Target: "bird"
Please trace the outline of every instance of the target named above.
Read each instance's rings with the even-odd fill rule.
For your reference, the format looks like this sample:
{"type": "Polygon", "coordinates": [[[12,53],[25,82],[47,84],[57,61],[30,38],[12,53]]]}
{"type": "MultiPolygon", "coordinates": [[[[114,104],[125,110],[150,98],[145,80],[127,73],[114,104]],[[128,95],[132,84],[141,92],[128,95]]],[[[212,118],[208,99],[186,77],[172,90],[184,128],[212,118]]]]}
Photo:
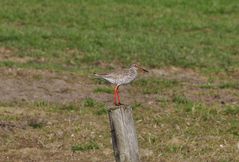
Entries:
{"type": "Polygon", "coordinates": [[[97,78],[101,78],[115,85],[114,92],[114,105],[117,106],[123,105],[120,101],[119,91],[119,87],[122,85],[128,84],[132,82],[132,81],[136,79],[138,72],[138,70],[140,70],[144,72],[149,72],[149,71],[143,68],[136,64],[132,64],[129,69],[125,69],[121,71],[118,71],[106,74],[94,74],[97,78]],[[118,99],[118,103],[117,101],[118,99]]]}

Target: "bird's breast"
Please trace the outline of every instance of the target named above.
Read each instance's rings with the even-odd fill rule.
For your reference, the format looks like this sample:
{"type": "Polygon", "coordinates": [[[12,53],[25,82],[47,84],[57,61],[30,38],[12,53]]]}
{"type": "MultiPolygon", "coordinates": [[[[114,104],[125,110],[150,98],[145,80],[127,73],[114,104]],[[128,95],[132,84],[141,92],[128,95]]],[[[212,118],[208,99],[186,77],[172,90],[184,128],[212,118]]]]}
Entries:
{"type": "Polygon", "coordinates": [[[135,76],[126,76],[122,78],[121,78],[118,83],[119,85],[126,84],[130,83],[131,82],[137,77],[135,76]]]}

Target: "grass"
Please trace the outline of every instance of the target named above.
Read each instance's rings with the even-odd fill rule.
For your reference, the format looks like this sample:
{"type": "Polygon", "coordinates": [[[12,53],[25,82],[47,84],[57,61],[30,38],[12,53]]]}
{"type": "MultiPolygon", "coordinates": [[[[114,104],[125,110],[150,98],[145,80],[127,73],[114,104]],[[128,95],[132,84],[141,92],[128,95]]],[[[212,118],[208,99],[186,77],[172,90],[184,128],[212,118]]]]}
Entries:
{"type": "Polygon", "coordinates": [[[142,161],[239,161],[238,152],[239,131],[238,82],[239,60],[238,53],[239,49],[238,24],[239,6],[237,0],[209,0],[188,1],[184,0],[159,1],[155,0],[112,0],[108,1],[60,0],[43,1],[31,0],[0,0],[0,69],[3,75],[0,79],[0,87],[4,90],[0,99],[0,141],[1,145],[0,154],[3,161],[14,161],[18,159],[25,161],[41,161],[43,156],[45,161],[113,161],[113,156],[107,112],[108,103],[113,100],[113,88],[109,88],[104,80],[91,79],[91,74],[127,67],[132,63],[138,63],[155,73],[150,73],[144,78],[140,78],[127,88],[120,90],[121,100],[131,103],[133,110],[142,161]],[[31,87],[42,92],[46,98],[65,94],[67,96],[76,93],[75,101],[63,103],[59,99],[52,103],[45,100],[28,100],[28,95],[33,93],[31,87]],[[13,92],[22,96],[22,91],[29,91],[25,101],[21,101],[16,97],[8,101],[5,97],[13,92]],[[49,81],[48,87],[62,88],[57,84],[63,84],[64,91],[54,91],[46,87],[38,88],[38,83],[43,86],[49,81]],[[35,69],[52,72],[39,74],[35,69]],[[25,69],[34,71],[20,74],[25,69]],[[163,73],[156,73],[162,68],[163,73]],[[13,79],[14,86],[9,85],[13,79]],[[23,86],[24,90],[15,88],[23,86]]]}
{"type": "Polygon", "coordinates": [[[162,90],[167,89],[171,89],[176,87],[180,85],[179,84],[178,81],[174,80],[167,80],[154,77],[150,78],[142,79],[135,81],[136,88],[137,87],[141,88],[138,90],[142,91],[143,94],[156,94],[161,92],[162,90]]]}
{"type": "MultiPolygon", "coordinates": [[[[180,162],[184,159],[212,159],[219,160],[231,159],[232,161],[238,158],[236,155],[236,143],[239,138],[237,129],[239,124],[237,106],[230,106],[219,108],[216,106],[209,106],[191,101],[185,97],[179,96],[175,96],[172,101],[166,101],[168,110],[172,104],[173,108],[169,113],[161,107],[161,111],[154,107],[144,106],[139,103],[133,104],[135,122],[137,127],[138,137],[140,148],[149,150],[153,152],[153,156],[142,156],[143,160],[157,161],[160,159],[174,159],[175,155],[178,156],[180,162]],[[224,145],[225,149],[219,151],[220,145],[224,145]],[[212,157],[210,157],[211,154],[216,154],[212,157]],[[161,155],[158,159],[156,155],[161,155]]],[[[62,151],[70,150],[75,153],[74,156],[79,157],[86,156],[93,151],[99,159],[109,158],[109,155],[101,154],[105,147],[111,149],[110,138],[110,132],[108,122],[107,111],[103,107],[99,109],[100,102],[88,98],[80,103],[73,103],[66,105],[53,104],[44,102],[28,103],[3,103],[0,109],[2,117],[7,117],[7,120],[3,119],[14,124],[24,125],[26,120],[29,126],[24,126],[24,131],[18,130],[14,137],[10,134],[8,138],[13,138],[18,141],[27,134],[31,141],[37,140],[35,136],[37,134],[40,141],[44,141],[44,145],[52,143],[49,147],[53,150],[56,146],[52,144],[63,142],[62,151]],[[50,138],[51,134],[55,134],[54,138],[50,138]],[[77,109],[77,111],[72,111],[72,109],[77,109]],[[27,112],[32,112],[26,116],[27,112]],[[79,110],[77,107],[81,105],[79,110]],[[21,113],[17,113],[20,109],[21,113]],[[76,154],[80,152],[84,154],[76,154]]],[[[16,146],[3,145],[2,148],[13,148],[16,146]]],[[[23,147],[31,145],[31,143],[20,145],[23,147]]],[[[65,158],[58,154],[58,157],[65,158]]],[[[7,127],[4,129],[11,129],[7,127]]]]}
{"type": "Polygon", "coordinates": [[[200,86],[201,88],[210,89],[214,89],[212,88],[217,89],[217,88],[224,89],[239,89],[239,84],[238,82],[228,81],[229,82],[223,82],[218,84],[208,83],[200,86]]]}
{"type": "Polygon", "coordinates": [[[99,93],[104,93],[113,94],[113,89],[112,88],[104,87],[99,87],[95,89],[94,92],[99,93]]]}
{"type": "Polygon", "coordinates": [[[97,104],[96,103],[92,98],[87,98],[83,101],[83,105],[86,107],[93,107],[97,104]]]}
{"type": "Polygon", "coordinates": [[[233,82],[229,82],[227,83],[223,83],[219,85],[219,88],[224,89],[229,89],[227,88],[235,89],[239,89],[239,83],[238,82],[232,83],[233,82]]]}
{"type": "Polygon", "coordinates": [[[232,106],[228,106],[224,111],[225,114],[229,115],[230,114],[235,116],[239,114],[239,107],[234,105],[232,106]]]}
{"type": "Polygon", "coordinates": [[[90,143],[84,144],[79,144],[73,145],[71,149],[73,152],[80,151],[87,151],[92,150],[99,149],[99,148],[98,144],[93,141],[88,142],[90,143]]]}
{"type": "Polygon", "coordinates": [[[0,46],[7,48],[14,51],[14,55],[21,57],[32,57],[33,59],[26,63],[18,63],[13,61],[1,62],[0,66],[8,66],[40,68],[64,71],[82,71],[82,68],[88,71],[95,70],[94,63],[100,60],[109,63],[114,60],[125,66],[134,62],[138,62],[146,66],[158,68],[164,66],[173,65],[183,67],[194,68],[209,72],[227,72],[233,70],[238,69],[237,45],[238,39],[237,21],[238,9],[237,1],[235,0],[228,2],[223,0],[217,1],[208,1],[202,0],[198,2],[188,2],[184,0],[178,1],[174,0],[169,2],[165,1],[100,1],[102,2],[94,1],[67,1],[63,0],[57,1],[22,1],[16,2],[12,0],[8,1],[5,0],[0,2],[2,9],[0,13],[1,26],[0,35],[0,46]],[[37,61],[44,58],[43,62],[37,61]],[[20,7],[16,9],[16,5],[20,7]]]}

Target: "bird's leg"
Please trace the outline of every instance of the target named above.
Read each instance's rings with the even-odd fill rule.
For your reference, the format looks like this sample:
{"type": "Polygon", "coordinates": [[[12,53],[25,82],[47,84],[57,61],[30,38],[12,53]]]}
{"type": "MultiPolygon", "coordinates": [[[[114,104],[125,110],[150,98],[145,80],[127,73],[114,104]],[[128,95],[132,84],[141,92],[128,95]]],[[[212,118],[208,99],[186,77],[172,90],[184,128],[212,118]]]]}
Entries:
{"type": "Polygon", "coordinates": [[[114,89],[114,103],[117,107],[116,99],[117,91],[117,85],[114,89]]]}
{"type": "Polygon", "coordinates": [[[122,105],[120,102],[119,90],[119,86],[118,85],[116,91],[117,89],[116,93],[117,91],[118,101],[118,105],[122,105]]]}

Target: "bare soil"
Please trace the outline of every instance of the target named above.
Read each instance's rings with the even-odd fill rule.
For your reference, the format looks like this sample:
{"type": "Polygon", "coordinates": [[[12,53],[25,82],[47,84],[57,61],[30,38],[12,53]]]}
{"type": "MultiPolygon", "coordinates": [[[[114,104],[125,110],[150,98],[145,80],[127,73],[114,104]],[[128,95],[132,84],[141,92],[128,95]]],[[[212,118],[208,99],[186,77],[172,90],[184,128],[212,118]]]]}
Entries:
{"type": "Polygon", "coordinates": [[[12,49],[1,47],[0,48],[0,60],[3,61],[9,61],[19,63],[28,63],[26,62],[30,61],[34,59],[30,57],[18,57],[13,54],[15,51],[12,49]]]}
{"type": "MultiPolygon", "coordinates": [[[[76,102],[89,97],[104,103],[111,105],[113,96],[111,94],[103,93],[93,93],[95,88],[108,86],[113,88],[113,86],[108,84],[96,84],[96,78],[92,77],[82,76],[71,73],[58,73],[39,70],[11,69],[0,68],[1,75],[0,80],[0,102],[5,102],[26,101],[30,102],[39,101],[44,101],[54,103],[65,103],[76,102]]],[[[178,90],[174,90],[162,91],[162,95],[167,98],[171,98],[173,95],[178,94],[186,96],[188,99],[208,104],[222,104],[231,103],[236,104],[239,102],[238,89],[225,89],[211,88],[213,89],[202,88],[199,86],[206,84],[208,80],[208,78],[197,73],[189,69],[184,69],[172,67],[161,69],[152,69],[149,74],[142,75],[141,78],[153,77],[163,79],[179,81],[182,87],[178,90]]],[[[121,86],[120,90],[122,94],[123,101],[127,103],[135,102],[150,103],[155,101],[158,95],[152,94],[148,94],[146,95],[138,93],[132,95],[135,91],[131,90],[135,88],[134,85],[121,86]]]]}

